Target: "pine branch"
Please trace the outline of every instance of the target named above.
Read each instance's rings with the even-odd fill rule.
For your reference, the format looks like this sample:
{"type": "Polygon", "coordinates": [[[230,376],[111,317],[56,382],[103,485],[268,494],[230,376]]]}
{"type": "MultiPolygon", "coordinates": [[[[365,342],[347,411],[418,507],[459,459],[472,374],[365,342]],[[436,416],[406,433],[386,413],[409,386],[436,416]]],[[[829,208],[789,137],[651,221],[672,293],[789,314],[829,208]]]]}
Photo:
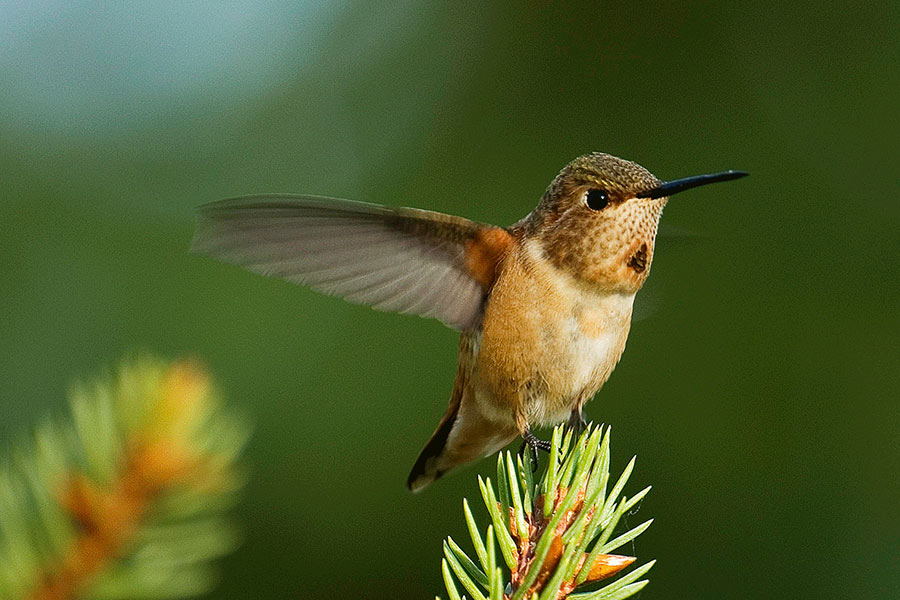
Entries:
{"type": "Polygon", "coordinates": [[[249,434],[243,423],[220,405],[206,373],[196,364],[188,361],[170,364],[147,358],[124,364],[114,379],[75,389],[71,396],[71,423],[47,422],[38,429],[33,447],[18,453],[0,470],[0,598],[12,600],[63,600],[71,598],[180,598],[208,592],[215,578],[209,562],[231,550],[237,543],[235,531],[223,514],[233,503],[243,482],[234,465],[249,434]]]}
{"type": "Polygon", "coordinates": [[[481,493],[491,519],[484,536],[479,530],[467,501],[463,501],[464,514],[477,559],[473,561],[451,537],[444,542],[443,577],[450,600],[461,600],[459,585],[475,600],[620,600],[635,594],[647,584],[648,580],[638,580],[656,563],[652,560],[599,589],[590,590],[597,582],[615,576],[635,562],[635,557],[608,554],[639,536],[653,521],[648,521],[610,540],[622,516],[635,506],[649,491],[649,486],[631,498],[620,496],[634,466],[634,458],[607,494],[609,475],[609,428],[591,426],[573,443],[573,430],[554,429],[546,472],[538,483],[534,480],[530,463],[508,452],[498,456],[496,492],[490,479],[479,478],[481,493]],[[510,575],[506,578],[497,563],[495,541],[510,575]]]}

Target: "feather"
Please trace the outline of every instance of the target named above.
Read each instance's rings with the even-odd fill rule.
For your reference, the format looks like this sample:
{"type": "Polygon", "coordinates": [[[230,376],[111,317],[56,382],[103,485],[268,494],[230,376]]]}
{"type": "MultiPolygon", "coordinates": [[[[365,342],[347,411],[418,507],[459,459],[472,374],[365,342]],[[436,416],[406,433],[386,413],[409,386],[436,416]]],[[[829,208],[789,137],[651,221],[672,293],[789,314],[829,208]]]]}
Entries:
{"type": "Polygon", "coordinates": [[[491,274],[512,238],[502,229],[435,212],[406,208],[393,208],[346,200],[300,195],[263,195],[224,200],[202,206],[191,250],[266,275],[309,286],[317,291],[381,310],[436,318],[453,328],[463,330],[474,328],[480,323],[483,303],[491,282],[484,279],[485,266],[491,274]],[[480,264],[478,275],[470,271],[473,256],[492,264],[480,264]]]}

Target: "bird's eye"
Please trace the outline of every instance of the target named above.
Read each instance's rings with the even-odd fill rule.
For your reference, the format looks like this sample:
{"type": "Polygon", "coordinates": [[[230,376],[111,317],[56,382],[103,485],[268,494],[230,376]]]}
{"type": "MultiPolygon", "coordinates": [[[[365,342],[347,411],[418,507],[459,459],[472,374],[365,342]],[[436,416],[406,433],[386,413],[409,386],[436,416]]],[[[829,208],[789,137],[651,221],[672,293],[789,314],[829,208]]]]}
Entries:
{"type": "Polygon", "coordinates": [[[609,193],[605,190],[595,188],[587,191],[585,198],[586,203],[589,208],[596,211],[599,211],[605,208],[609,203],[609,193]]]}

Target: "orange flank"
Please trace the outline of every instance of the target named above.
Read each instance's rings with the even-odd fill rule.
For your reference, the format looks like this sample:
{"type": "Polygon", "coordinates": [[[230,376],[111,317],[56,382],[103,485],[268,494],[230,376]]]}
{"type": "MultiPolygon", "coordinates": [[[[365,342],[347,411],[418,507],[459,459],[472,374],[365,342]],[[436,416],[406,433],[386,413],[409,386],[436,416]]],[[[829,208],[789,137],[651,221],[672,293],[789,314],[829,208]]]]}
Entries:
{"type": "Polygon", "coordinates": [[[465,267],[470,274],[485,290],[489,290],[493,284],[496,277],[501,260],[506,254],[515,241],[511,234],[500,227],[485,227],[477,232],[474,237],[466,242],[465,249],[465,267]]]}

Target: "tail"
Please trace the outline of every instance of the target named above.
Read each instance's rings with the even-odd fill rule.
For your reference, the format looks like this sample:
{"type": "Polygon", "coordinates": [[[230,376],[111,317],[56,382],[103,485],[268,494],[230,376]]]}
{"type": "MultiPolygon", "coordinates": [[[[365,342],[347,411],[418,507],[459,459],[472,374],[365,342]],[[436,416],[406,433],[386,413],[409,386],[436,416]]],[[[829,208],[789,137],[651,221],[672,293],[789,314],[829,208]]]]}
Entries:
{"type": "Polygon", "coordinates": [[[444,474],[447,470],[440,468],[440,458],[446,446],[459,412],[459,398],[453,398],[447,411],[429,440],[420,453],[409,475],[407,482],[408,489],[413,492],[419,492],[444,474]]]}
{"type": "Polygon", "coordinates": [[[520,434],[512,419],[507,426],[488,419],[473,402],[461,402],[455,396],[437,428],[420,454],[408,478],[407,485],[412,492],[420,491],[450,470],[496,452],[508,444],[520,434]]]}
{"type": "Polygon", "coordinates": [[[460,349],[457,375],[448,408],[438,426],[416,460],[407,481],[407,486],[411,492],[419,492],[451,469],[495,452],[513,440],[520,433],[513,420],[507,426],[488,419],[479,406],[467,383],[471,374],[474,357],[474,336],[465,332],[460,338],[460,349]]]}

